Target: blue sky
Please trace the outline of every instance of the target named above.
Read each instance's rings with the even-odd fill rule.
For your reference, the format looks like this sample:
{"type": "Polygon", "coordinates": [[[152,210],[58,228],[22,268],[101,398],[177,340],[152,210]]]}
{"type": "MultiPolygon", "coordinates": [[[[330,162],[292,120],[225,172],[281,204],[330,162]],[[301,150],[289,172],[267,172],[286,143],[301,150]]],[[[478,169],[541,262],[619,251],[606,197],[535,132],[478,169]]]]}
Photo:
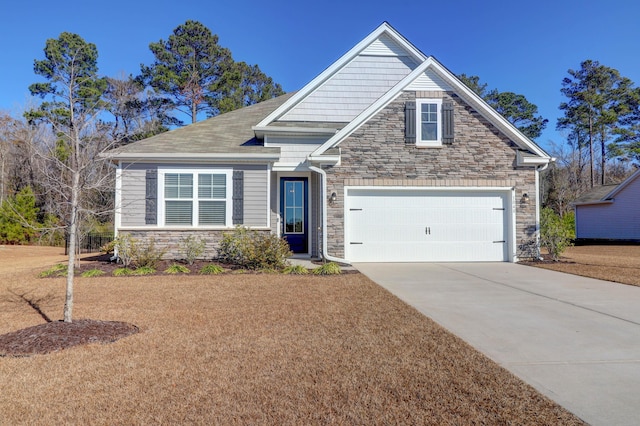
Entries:
{"type": "Polygon", "coordinates": [[[43,49],[48,38],[56,38],[64,31],[76,33],[98,47],[100,74],[107,76],[138,73],[141,63],[148,64],[153,60],[147,45],[169,36],[174,28],[189,19],[200,21],[218,35],[220,44],[231,49],[235,59],[258,65],[287,91],[298,90],[384,21],[388,22],[424,53],[434,56],[455,74],[478,75],[490,88],[521,93],[538,106],[541,114],[551,122],[538,142],[548,148],[550,141],[562,144],[563,136],[554,130],[559,111],[561,82],[570,68],[579,68],[580,61],[592,59],[619,70],[622,74],[640,85],[640,3],[625,0],[593,1],[541,0],[534,2],[496,0],[474,1],[389,0],[307,2],[303,1],[237,1],[191,0],[181,2],[162,0],[115,0],[97,3],[75,0],[6,2],[0,15],[0,48],[4,58],[0,67],[0,109],[17,115],[29,99],[28,85],[42,80],[33,73],[33,60],[43,58],[43,49]]]}

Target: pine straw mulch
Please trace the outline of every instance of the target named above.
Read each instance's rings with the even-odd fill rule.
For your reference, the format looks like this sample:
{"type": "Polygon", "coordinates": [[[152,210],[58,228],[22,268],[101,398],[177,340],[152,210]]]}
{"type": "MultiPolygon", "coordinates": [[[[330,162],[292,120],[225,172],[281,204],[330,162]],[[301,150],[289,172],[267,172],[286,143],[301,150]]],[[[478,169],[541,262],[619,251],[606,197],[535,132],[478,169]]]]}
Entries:
{"type": "Polygon", "coordinates": [[[79,345],[94,343],[112,343],[120,339],[139,332],[139,328],[132,324],[116,321],[104,321],[85,319],[81,319],[68,323],[61,321],[52,321],[8,333],[0,336],[0,357],[4,356],[21,357],[39,354],[47,354],[79,345]]]}
{"type": "Polygon", "coordinates": [[[640,286],[640,245],[588,245],[569,247],[562,255],[558,261],[553,261],[549,255],[543,254],[544,260],[532,262],[519,262],[522,264],[592,278],[636,286],[640,286]]]}

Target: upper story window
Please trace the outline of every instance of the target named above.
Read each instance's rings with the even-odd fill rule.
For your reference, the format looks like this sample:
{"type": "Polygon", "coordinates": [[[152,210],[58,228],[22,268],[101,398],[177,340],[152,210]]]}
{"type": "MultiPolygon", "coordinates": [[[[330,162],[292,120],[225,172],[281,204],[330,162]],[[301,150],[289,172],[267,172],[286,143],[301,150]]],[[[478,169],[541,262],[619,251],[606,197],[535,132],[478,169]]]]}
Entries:
{"type": "Polygon", "coordinates": [[[158,171],[159,193],[162,198],[159,202],[160,223],[167,226],[231,226],[232,200],[232,181],[231,177],[232,171],[228,170],[184,170],[166,169],[158,171]]]}
{"type": "Polygon", "coordinates": [[[416,146],[438,146],[442,144],[442,121],[441,117],[442,113],[442,99],[418,99],[416,102],[417,112],[416,117],[417,121],[416,126],[416,146]]]}

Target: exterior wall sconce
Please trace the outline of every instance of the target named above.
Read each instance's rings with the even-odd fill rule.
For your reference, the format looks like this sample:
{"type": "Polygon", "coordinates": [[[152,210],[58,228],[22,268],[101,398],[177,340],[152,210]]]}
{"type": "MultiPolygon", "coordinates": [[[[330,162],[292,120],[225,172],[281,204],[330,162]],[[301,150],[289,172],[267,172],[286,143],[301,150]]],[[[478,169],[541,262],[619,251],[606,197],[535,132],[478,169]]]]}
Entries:
{"type": "Polygon", "coordinates": [[[332,203],[333,203],[337,201],[337,196],[336,192],[332,192],[331,197],[330,195],[329,202],[332,203]]]}
{"type": "Polygon", "coordinates": [[[525,193],[522,195],[521,202],[523,204],[528,204],[529,202],[529,197],[527,193],[525,193]]]}

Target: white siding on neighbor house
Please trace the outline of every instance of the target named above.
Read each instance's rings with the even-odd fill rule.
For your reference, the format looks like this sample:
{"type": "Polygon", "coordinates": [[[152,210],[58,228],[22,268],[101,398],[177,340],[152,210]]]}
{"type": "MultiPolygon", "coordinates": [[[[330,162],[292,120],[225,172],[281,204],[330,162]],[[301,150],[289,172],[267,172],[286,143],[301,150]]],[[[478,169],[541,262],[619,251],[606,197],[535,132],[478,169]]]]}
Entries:
{"type": "Polygon", "coordinates": [[[587,239],[607,239],[640,240],[640,177],[632,182],[615,195],[614,202],[608,204],[580,205],[576,206],[576,237],[587,239]]]}
{"type": "Polygon", "coordinates": [[[139,164],[123,164],[121,176],[121,205],[115,208],[120,208],[121,214],[121,226],[145,226],[145,202],[146,180],[146,170],[149,165],[139,164]]]}
{"type": "Polygon", "coordinates": [[[289,165],[297,165],[305,162],[308,155],[329,139],[329,136],[307,136],[303,137],[289,136],[291,137],[279,136],[277,137],[269,136],[265,145],[271,147],[280,147],[280,160],[274,164],[276,166],[289,165]]]}
{"type": "Polygon", "coordinates": [[[405,91],[431,91],[435,90],[450,91],[452,90],[450,86],[439,76],[431,70],[427,70],[426,72],[422,74],[415,80],[405,88],[405,91]]]}
{"type": "Polygon", "coordinates": [[[417,65],[410,57],[360,55],[355,58],[341,70],[312,93],[293,109],[279,119],[285,121],[310,121],[349,122],[413,70],[417,65]]]}

